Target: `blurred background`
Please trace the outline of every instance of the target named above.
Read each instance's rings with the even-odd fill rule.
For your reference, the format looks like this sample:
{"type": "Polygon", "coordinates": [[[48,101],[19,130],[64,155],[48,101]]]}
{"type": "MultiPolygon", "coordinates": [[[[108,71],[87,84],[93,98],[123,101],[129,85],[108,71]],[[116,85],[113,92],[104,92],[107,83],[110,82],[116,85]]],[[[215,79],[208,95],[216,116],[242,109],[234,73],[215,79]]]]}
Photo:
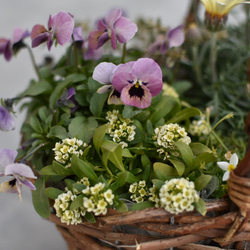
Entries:
{"type": "MultiPolygon", "coordinates": [[[[93,0],[71,0],[73,1],[52,0],[35,1],[29,0],[0,0],[1,5],[0,12],[0,38],[12,38],[13,30],[18,27],[31,31],[32,27],[36,24],[42,24],[47,26],[49,15],[54,15],[61,11],[69,12],[74,15],[75,20],[88,21],[92,26],[96,20],[104,16],[110,9],[115,7],[122,8],[127,14],[128,18],[134,21],[140,17],[154,20],[161,19],[163,26],[176,27],[182,23],[187,12],[189,4],[191,0],[158,0],[154,1],[148,0],[107,0],[103,1],[93,0]]],[[[33,209],[30,190],[23,188],[23,201],[20,202],[17,195],[5,194],[0,193],[0,203],[1,207],[0,220],[0,250],[30,250],[34,249],[39,250],[67,250],[66,244],[54,225],[50,222],[41,218],[33,209]]],[[[13,57],[10,62],[5,61],[4,57],[0,55],[1,87],[0,98],[11,98],[22,92],[28,84],[30,79],[36,76],[31,63],[27,50],[21,50],[17,57],[13,57]]],[[[21,124],[24,118],[24,114],[16,113],[16,130],[9,132],[0,132],[0,149],[7,148],[14,150],[18,148],[20,141],[20,130],[21,124]]],[[[53,47],[50,53],[42,46],[34,49],[36,60],[38,64],[42,62],[45,55],[49,55],[58,58],[65,48],[56,47],[58,48],[53,47]]],[[[237,22],[242,17],[240,7],[237,7],[229,17],[229,22],[237,22]]],[[[205,9],[201,9],[202,14],[205,9]]],[[[29,42],[29,38],[24,41],[29,42]]],[[[17,106],[15,111],[19,111],[17,106]]]]}

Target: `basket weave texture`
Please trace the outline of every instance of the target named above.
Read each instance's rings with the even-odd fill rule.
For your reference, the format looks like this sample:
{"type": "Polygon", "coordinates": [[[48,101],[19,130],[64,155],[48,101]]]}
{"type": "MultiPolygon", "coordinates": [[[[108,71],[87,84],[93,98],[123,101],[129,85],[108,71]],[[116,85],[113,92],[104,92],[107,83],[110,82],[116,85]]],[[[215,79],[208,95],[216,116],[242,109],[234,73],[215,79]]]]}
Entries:
{"type": "Polygon", "coordinates": [[[117,211],[110,209],[107,216],[99,217],[94,225],[86,222],[76,226],[63,224],[55,215],[50,216],[50,220],[55,223],[66,241],[70,250],[79,250],[88,249],[92,250],[103,249],[136,249],[141,250],[148,249],[168,249],[172,247],[179,249],[201,250],[210,249],[240,249],[247,249],[247,241],[250,241],[250,223],[248,219],[242,215],[238,207],[232,205],[231,200],[219,200],[211,202],[207,202],[207,216],[202,216],[194,212],[185,212],[174,216],[161,208],[151,208],[139,211],[134,211],[123,213],[118,213],[117,211]]]}

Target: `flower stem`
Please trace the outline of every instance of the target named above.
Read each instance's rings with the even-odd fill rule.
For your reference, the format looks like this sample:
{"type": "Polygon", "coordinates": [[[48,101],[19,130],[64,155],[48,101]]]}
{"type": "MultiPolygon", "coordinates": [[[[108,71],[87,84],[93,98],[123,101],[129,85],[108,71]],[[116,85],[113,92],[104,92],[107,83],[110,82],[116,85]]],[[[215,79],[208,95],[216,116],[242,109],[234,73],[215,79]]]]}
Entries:
{"type": "Polygon", "coordinates": [[[195,44],[194,46],[192,46],[193,63],[193,68],[196,75],[196,78],[199,83],[202,81],[201,73],[200,69],[200,65],[198,61],[198,48],[195,44]]]}
{"type": "Polygon", "coordinates": [[[125,63],[126,49],[126,43],[124,43],[123,46],[122,54],[121,63],[125,63]]]}
{"type": "Polygon", "coordinates": [[[214,88],[215,83],[217,80],[216,64],[217,56],[217,54],[216,39],[217,33],[215,32],[211,32],[211,38],[210,43],[211,41],[210,54],[211,71],[212,73],[212,82],[214,88]]]}
{"type": "Polygon", "coordinates": [[[31,60],[36,73],[40,81],[41,77],[37,64],[36,64],[34,55],[30,47],[31,46],[29,46],[26,44],[25,43],[26,48],[27,48],[30,55],[31,60]]]}

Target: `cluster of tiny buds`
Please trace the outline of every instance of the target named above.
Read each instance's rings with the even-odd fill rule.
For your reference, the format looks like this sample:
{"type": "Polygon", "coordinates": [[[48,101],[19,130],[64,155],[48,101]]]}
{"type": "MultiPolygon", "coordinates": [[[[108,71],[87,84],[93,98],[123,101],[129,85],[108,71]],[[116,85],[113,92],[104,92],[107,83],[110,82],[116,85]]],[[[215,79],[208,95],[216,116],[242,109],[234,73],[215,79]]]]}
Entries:
{"type": "Polygon", "coordinates": [[[175,178],[165,182],[162,186],[159,192],[160,203],[161,207],[162,207],[167,211],[174,214],[182,213],[184,210],[188,211],[192,211],[194,210],[194,206],[193,204],[197,202],[200,198],[198,193],[195,189],[194,183],[184,178],[180,178],[180,179],[175,178]]]}
{"type": "Polygon", "coordinates": [[[191,135],[200,137],[205,136],[209,134],[211,129],[208,123],[205,118],[205,116],[202,116],[200,120],[193,120],[189,128],[189,132],[191,135]]]}
{"type": "Polygon", "coordinates": [[[154,131],[153,139],[157,148],[157,152],[164,155],[164,159],[168,157],[169,157],[169,152],[174,155],[179,155],[178,151],[175,145],[175,142],[179,141],[187,144],[188,145],[190,144],[191,140],[184,128],[180,127],[178,124],[174,123],[169,123],[171,124],[166,124],[162,126],[157,127],[154,131]]]}
{"type": "Polygon", "coordinates": [[[129,191],[131,194],[130,199],[135,202],[138,203],[142,202],[148,198],[149,194],[149,193],[148,189],[146,185],[146,181],[145,180],[141,180],[143,181],[136,182],[130,185],[129,190],[129,191]]]}
{"type": "Polygon", "coordinates": [[[133,125],[133,121],[129,119],[125,119],[120,115],[118,110],[114,110],[112,111],[108,111],[106,117],[109,126],[107,130],[107,133],[112,137],[113,141],[121,144],[123,148],[128,147],[128,142],[132,141],[134,140],[135,132],[136,127],[133,125]]]}
{"type": "Polygon", "coordinates": [[[61,218],[61,223],[67,223],[67,225],[74,225],[78,224],[82,222],[82,217],[84,217],[87,212],[92,212],[95,216],[102,215],[106,215],[108,206],[113,206],[114,195],[111,189],[106,189],[104,183],[98,183],[91,187],[88,178],[85,177],[76,183],[84,184],[84,187],[81,191],[77,190],[69,191],[66,187],[66,192],[59,195],[55,200],[54,207],[56,211],[56,215],[61,218]],[[72,210],[70,208],[71,203],[81,194],[84,194],[82,206],[76,209],[72,210]]]}
{"type": "Polygon", "coordinates": [[[80,156],[83,155],[84,147],[85,149],[88,145],[81,140],[74,138],[65,138],[67,139],[63,139],[62,142],[57,142],[54,147],[53,150],[55,154],[55,160],[60,163],[64,164],[66,168],[69,168],[71,165],[71,157],[74,155],[80,156]]]}

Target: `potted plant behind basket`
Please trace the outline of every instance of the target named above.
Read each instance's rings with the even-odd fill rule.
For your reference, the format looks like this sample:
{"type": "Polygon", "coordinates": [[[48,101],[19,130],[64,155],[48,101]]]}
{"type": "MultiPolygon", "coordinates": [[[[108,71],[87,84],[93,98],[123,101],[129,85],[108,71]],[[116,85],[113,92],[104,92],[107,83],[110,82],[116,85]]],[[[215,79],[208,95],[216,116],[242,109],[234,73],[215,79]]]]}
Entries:
{"type": "Polygon", "coordinates": [[[12,114],[14,105],[22,99],[22,109],[26,110],[27,116],[21,130],[23,137],[19,151],[4,149],[0,150],[0,164],[4,169],[0,176],[13,176],[11,180],[1,184],[0,191],[18,193],[20,198],[22,183],[32,189],[33,206],[41,216],[54,222],[68,243],[69,249],[110,249],[114,248],[161,249],[176,247],[183,249],[204,249],[232,244],[248,240],[247,226],[242,227],[242,221],[247,225],[248,205],[239,209],[231,205],[228,195],[238,206],[235,196],[234,176],[230,173],[244,157],[247,137],[242,126],[249,110],[249,99],[246,93],[248,51],[239,36],[243,30],[242,26],[224,29],[227,14],[234,5],[226,4],[218,10],[217,1],[202,1],[206,8],[206,24],[212,33],[197,23],[197,1],[193,1],[185,24],[174,28],[166,28],[143,19],[135,23],[124,17],[121,9],[114,9],[98,22],[97,28],[89,30],[85,41],[82,24],[77,25],[72,15],[63,11],[49,18],[48,27],[38,24],[33,27],[31,33],[17,29],[14,33],[14,40],[1,39],[1,52],[8,61],[22,48],[28,48],[38,79],[32,79],[27,89],[15,98],[2,100],[0,126],[2,130],[12,130],[14,122],[12,114]],[[65,52],[58,61],[48,60],[38,68],[32,53],[33,48],[45,42],[49,51],[54,44],[64,45],[70,43],[65,52]],[[30,34],[32,49],[24,42],[30,34]],[[233,113],[237,119],[232,122],[233,113]],[[228,191],[227,182],[230,174],[228,191]]]}

